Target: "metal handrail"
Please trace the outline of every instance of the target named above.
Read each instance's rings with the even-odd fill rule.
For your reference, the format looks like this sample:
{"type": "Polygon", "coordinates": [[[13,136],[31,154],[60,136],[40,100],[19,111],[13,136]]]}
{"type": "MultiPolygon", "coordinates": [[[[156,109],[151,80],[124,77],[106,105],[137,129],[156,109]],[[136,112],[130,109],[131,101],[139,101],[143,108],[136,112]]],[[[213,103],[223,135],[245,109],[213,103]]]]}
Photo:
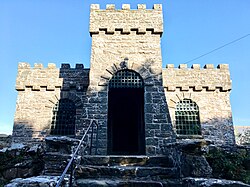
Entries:
{"type": "MultiPolygon", "coordinates": [[[[69,168],[73,162],[76,155],[79,149],[90,129],[92,127],[91,141],[90,150],[90,155],[91,153],[92,146],[93,130],[93,125],[94,123],[97,127],[97,133],[98,135],[98,125],[96,121],[94,119],[91,124],[88,127],[80,141],[74,153],[71,157],[70,161],[69,162],[65,168],[61,176],[60,177],[59,181],[57,182],[56,187],[59,187],[64,179],[65,176],[69,168]]],[[[96,135],[96,145],[98,140],[97,141],[98,136],[96,135]]],[[[96,152],[97,150],[97,144],[96,146],[96,152]]],[[[71,174],[72,176],[72,173],[71,174]]]]}

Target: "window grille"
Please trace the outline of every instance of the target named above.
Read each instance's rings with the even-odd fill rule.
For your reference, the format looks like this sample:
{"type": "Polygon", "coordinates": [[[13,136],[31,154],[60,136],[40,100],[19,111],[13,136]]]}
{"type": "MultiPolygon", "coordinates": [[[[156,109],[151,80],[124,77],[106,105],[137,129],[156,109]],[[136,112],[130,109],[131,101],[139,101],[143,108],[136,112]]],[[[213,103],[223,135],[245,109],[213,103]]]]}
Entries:
{"type": "Polygon", "coordinates": [[[176,126],[176,130],[177,134],[182,135],[201,135],[201,130],[199,114],[199,109],[197,104],[191,100],[189,99],[185,99],[177,103],[176,108],[175,114],[176,126]]]}
{"type": "Polygon", "coordinates": [[[112,78],[109,83],[109,88],[143,88],[143,80],[139,74],[134,71],[130,70],[120,70],[122,71],[118,71],[112,78]]]}
{"type": "Polygon", "coordinates": [[[75,135],[75,120],[76,110],[74,102],[68,99],[62,99],[54,106],[53,111],[53,115],[51,129],[51,134],[54,135],[75,135]]]}

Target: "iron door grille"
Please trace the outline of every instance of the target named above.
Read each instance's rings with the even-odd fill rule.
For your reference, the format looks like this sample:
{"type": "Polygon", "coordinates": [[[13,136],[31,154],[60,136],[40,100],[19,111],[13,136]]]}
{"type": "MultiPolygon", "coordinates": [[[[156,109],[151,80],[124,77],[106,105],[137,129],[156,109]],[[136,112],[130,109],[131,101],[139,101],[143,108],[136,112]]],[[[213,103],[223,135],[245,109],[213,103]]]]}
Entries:
{"type": "Polygon", "coordinates": [[[115,74],[109,82],[109,88],[142,88],[144,87],[143,80],[140,75],[136,72],[131,70],[120,70],[115,74]]]}

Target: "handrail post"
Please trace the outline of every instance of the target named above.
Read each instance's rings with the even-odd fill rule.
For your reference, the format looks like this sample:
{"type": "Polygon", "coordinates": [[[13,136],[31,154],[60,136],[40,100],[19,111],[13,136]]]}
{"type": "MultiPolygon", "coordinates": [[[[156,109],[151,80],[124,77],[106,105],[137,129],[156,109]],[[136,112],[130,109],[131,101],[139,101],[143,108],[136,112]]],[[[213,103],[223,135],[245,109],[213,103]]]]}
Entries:
{"type": "Polygon", "coordinates": [[[96,126],[96,130],[97,128],[96,133],[96,144],[95,155],[97,155],[98,144],[98,140],[99,128],[98,124],[95,122],[96,126]]]}
{"type": "MultiPolygon", "coordinates": [[[[92,137],[91,139],[90,154],[91,152],[92,146],[93,130],[93,123],[95,123],[97,127],[97,133],[96,138],[98,138],[98,123],[97,125],[96,121],[91,121],[93,122],[89,125],[81,139],[75,151],[71,157],[70,161],[69,162],[64,170],[62,174],[57,182],[56,187],[59,187],[64,179],[64,177],[67,172],[70,166],[71,168],[71,169],[69,185],[72,186],[73,172],[74,167],[73,163],[76,155],[81,146],[81,145],[90,129],[92,126],[92,135],[91,133],[92,137]]],[[[96,148],[96,153],[97,151],[97,146],[96,148]]],[[[85,150],[84,148],[83,152],[85,150]]]]}
{"type": "Polygon", "coordinates": [[[92,155],[92,148],[93,138],[94,128],[93,123],[95,122],[92,123],[91,132],[90,145],[90,155],[92,155]]]}
{"type": "Polygon", "coordinates": [[[73,157],[73,160],[71,164],[70,178],[69,181],[69,187],[70,187],[74,186],[72,184],[73,176],[74,162],[75,159],[73,157]]]}

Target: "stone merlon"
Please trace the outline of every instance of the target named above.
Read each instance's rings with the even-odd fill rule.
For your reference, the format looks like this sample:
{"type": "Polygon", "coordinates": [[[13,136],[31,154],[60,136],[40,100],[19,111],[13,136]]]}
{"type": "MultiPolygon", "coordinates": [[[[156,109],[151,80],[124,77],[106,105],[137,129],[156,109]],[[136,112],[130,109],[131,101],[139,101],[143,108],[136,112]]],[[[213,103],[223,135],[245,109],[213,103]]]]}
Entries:
{"type": "Polygon", "coordinates": [[[130,34],[130,32],[136,31],[137,34],[144,34],[148,31],[151,31],[152,34],[163,34],[163,25],[162,4],[155,4],[152,9],[146,9],[146,4],[138,4],[137,9],[130,9],[130,4],[123,4],[121,9],[115,9],[115,4],[110,4],[106,5],[106,9],[101,9],[99,4],[91,4],[90,21],[90,25],[89,30],[90,34],[99,34],[99,31],[106,31],[106,34],[113,34],[117,31],[119,31],[123,34],[130,34]]]}

